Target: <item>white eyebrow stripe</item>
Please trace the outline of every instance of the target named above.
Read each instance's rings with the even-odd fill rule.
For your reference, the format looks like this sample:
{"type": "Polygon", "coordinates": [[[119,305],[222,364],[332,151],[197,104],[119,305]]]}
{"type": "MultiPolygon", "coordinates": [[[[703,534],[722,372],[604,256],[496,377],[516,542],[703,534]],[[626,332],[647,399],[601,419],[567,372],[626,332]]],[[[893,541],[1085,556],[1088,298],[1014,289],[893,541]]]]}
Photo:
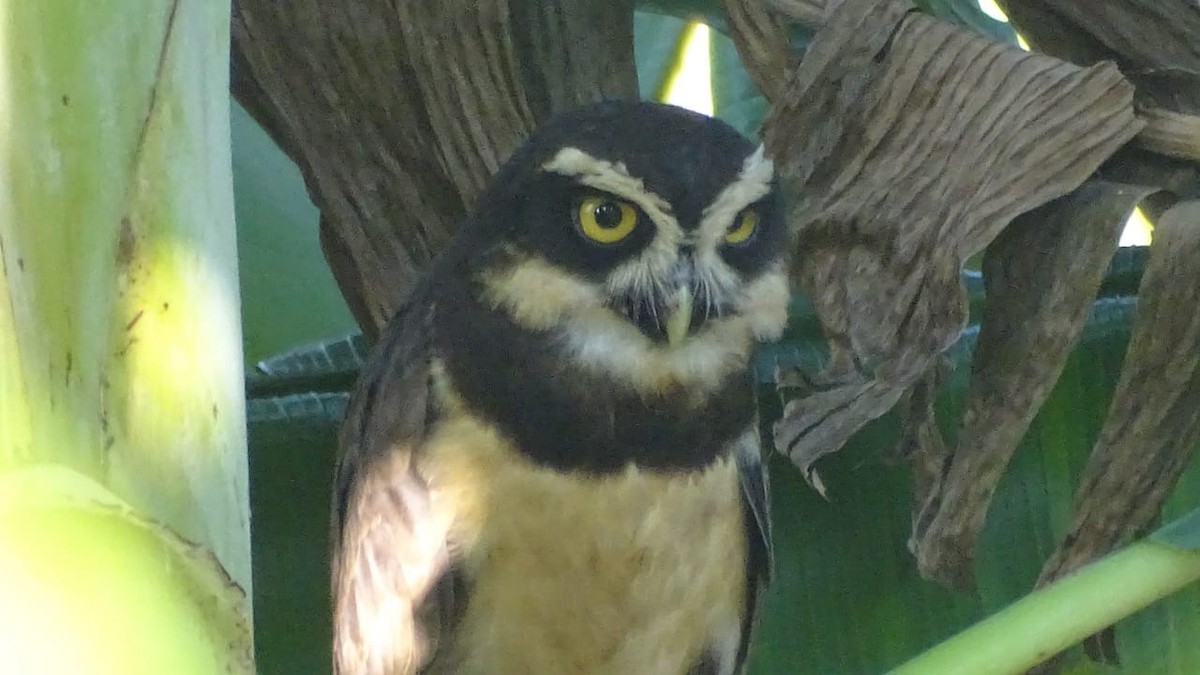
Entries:
{"type": "Polygon", "coordinates": [[[773,175],[773,162],[765,156],[764,148],[761,144],[755,152],[747,157],[736,179],[723,189],[703,212],[696,233],[697,239],[702,243],[716,247],[738,213],[747,206],[767,195],[771,191],[773,175]]]}
{"type": "Polygon", "coordinates": [[[631,175],[623,163],[614,163],[594,157],[576,147],[565,147],[542,166],[542,170],[576,178],[584,185],[621,197],[635,204],[654,221],[659,230],[673,239],[682,237],[682,231],[668,202],[653,192],[646,189],[642,180],[631,175]]]}

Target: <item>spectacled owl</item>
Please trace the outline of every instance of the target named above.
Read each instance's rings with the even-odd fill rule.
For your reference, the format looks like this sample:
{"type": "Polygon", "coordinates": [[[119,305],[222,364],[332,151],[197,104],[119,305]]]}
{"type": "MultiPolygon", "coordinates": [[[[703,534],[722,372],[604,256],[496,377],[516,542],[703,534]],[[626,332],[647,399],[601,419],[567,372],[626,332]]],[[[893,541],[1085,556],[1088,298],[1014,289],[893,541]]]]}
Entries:
{"type": "Polygon", "coordinates": [[[771,558],[768,505],[749,363],[756,342],[778,338],[785,324],[788,293],[784,261],[787,235],[769,161],[757,147],[723,122],[675,107],[645,102],[606,102],[559,116],[539,128],[499,171],[448,249],[433,263],[385,329],[355,388],[340,439],[341,454],[335,481],[333,542],[334,665],[337,675],[466,674],[726,675],[742,672],[771,558]]]}

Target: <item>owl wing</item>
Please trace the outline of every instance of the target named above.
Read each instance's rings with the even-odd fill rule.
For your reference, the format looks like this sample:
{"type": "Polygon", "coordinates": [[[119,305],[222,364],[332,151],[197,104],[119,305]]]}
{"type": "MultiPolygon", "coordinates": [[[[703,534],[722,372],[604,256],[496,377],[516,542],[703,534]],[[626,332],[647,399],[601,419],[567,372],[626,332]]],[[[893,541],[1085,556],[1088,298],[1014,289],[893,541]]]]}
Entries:
{"type": "Polygon", "coordinates": [[[461,581],[446,543],[445,527],[431,510],[430,488],[418,471],[414,457],[436,416],[430,397],[431,328],[433,305],[419,288],[386,328],[355,389],[340,436],[340,458],[335,474],[332,535],[332,577],[334,612],[334,671],[336,675],[397,675],[425,672],[463,608],[461,581]]]}
{"type": "Polygon", "coordinates": [[[745,616],[736,663],[735,672],[744,672],[747,666],[748,650],[757,626],[761,608],[761,596],[771,579],[774,564],[772,534],[770,521],[769,486],[767,470],[762,458],[758,425],[756,420],[752,432],[747,434],[736,444],[735,453],[740,481],[747,536],[747,587],[745,616]]]}

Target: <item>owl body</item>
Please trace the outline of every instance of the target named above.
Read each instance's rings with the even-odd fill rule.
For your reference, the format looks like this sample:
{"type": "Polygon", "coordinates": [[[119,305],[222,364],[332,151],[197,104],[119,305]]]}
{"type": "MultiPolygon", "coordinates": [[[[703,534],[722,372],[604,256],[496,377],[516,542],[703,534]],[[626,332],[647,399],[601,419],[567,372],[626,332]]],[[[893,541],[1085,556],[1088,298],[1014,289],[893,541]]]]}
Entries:
{"type": "Polygon", "coordinates": [[[787,288],[782,259],[786,236],[773,190],[770,161],[725,124],[672,107],[646,103],[607,103],[564,116],[541,128],[501,170],[448,251],[431,268],[385,331],[356,389],[344,427],[334,506],[335,671],[341,675],[564,673],[731,674],[742,670],[770,557],[766,494],[748,362],[756,341],[777,337],[786,319],[787,288]]]}
{"type": "Polygon", "coordinates": [[[746,535],[736,467],[730,459],[721,459],[704,469],[683,473],[645,471],[632,467],[599,479],[568,477],[522,459],[485,423],[460,417],[434,433],[423,467],[433,484],[455,484],[456,521],[450,528],[451,538],[463,543],[463,573],[470,581],[470,600],[457,628],[435,663],[434,672],[492,675],[531,673],[733,673],[746,606],[745,539],[746,535]]]}

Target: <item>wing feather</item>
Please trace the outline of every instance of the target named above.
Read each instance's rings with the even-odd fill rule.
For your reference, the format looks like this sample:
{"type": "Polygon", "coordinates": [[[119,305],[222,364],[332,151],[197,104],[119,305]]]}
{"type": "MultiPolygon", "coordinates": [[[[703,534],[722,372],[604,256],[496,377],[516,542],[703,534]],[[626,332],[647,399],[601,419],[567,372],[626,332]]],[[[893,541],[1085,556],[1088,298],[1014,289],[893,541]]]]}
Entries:
{"type": "Polygon", "coordinates": [[[340,438],[340,457],[335,476],[332,537],[332,573],[334,616],[334,672],[338,675],[399,675],[426,671],[461,609],[461,593],[455,592],[459,582],[446,542],[446,524],[432,510],[429,486],[418,471],[414,459],[436,414],[430,398],[431,325],[433,308],[427,293],[417,291],[388,325],[364,370],[351,400],[340,438]]]}
{"type": "Polygon", "coordinates": [[[746,523],[748,552],[747,561],[747,606],[736,663],[735,672],[744,672],[747,666],[749,647],[754,635],[760,614],[762,593],[770,582],[774,566],[772,533],[770,519],[769,478],[761,452],[761,444],[757,421],[752,425],[752,430],[740,439],[735,449],[746,523]]]}

